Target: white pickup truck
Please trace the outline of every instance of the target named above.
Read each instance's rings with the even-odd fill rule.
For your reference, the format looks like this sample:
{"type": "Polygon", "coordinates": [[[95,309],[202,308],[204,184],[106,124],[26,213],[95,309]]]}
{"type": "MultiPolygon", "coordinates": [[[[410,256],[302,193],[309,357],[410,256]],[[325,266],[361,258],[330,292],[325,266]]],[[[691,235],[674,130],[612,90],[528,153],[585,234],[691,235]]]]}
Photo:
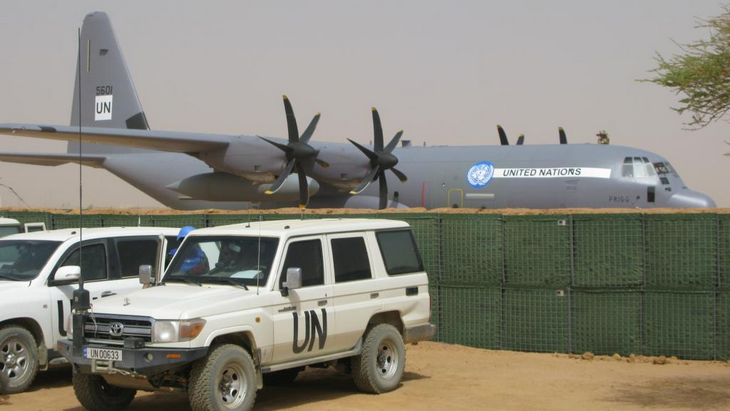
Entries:
{"type": "Polygon", "coordinates": [[[46,231],[45,223],[30,223],[22,224],[17,220],[9,218],[4,218],[0,217],[0,237],[6,237],[4,236],[20,233],[27,232],[46,231]]]}
{"type": "MultiPolygon", "coordinates": [[[[185,239],[159,285],[99,302],[83,320],[83,334],[58,343],[62,354],[74,364],[74,390],[82,406],[93,411],[118,411],[128,406],[138,390],[187,390],[192,410],[250,410],[263,384],[291,382],[307,366],[319,367],[336,366],[351,372],[356,386],[367,393],[383,393],[398,387],[405,365],[405,344],[433,338],[436,329],[430,322],[430,300],[427,277],[410,228],[405,222],[369,219],[271,221],[196,230],[185,239]]],[[[148,276],[142,267],[141,278],[148,276]]]]}
{"type": "Polygon", "coordinates": [[[158,265],[165,251],[166,241],[175,241],[179,229],[169,228],[104,228],[84,229],[80,264],[79,259],[79,229],[69,229],[11,235],[0,239],[0,373],[5,384],[5,391],[11,394],[23,391],[31,384],[38,370],[45,370],[50,365],[68,362],[55,350],[57,341],[66,337],[65,325],[70,313],[70,301],[78,282],[74,279],[65,279],[70,267],[81,265],[86,286],[94,303],[102,298],[142,288],[138,280],[139,264],[158,265]]]}

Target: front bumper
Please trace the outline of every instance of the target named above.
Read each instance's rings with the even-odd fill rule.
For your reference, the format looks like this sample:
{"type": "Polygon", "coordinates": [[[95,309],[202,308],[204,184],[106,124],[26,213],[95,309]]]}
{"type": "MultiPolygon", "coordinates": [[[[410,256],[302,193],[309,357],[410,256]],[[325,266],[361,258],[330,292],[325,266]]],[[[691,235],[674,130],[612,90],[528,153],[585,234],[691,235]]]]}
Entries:
{"type": "Polygon", "coordinates": [[[426,324],[410,327],[405,327],[403,335],[404,343],[411,343],[430,340],[435,336],[437,328],[432,324],[428,323],[426,324]]]}
{"type": "Polygon", "coordinates": [[[100,360],[95,360],[78,357],[73,355],[73,342],[69,340],[60,340],[58,345],[59,352],[82,373],[88,373],[113,374],[123,372],[151,376],[183,366],[203,357],[207,354],[208,347],[185,349],[151,348],[147,347],[132,349],[116,346],[110,346],[99,344],[85,344],[84,347],[111,349],[122,351],[122,361],[115,362],[100,360]]]}

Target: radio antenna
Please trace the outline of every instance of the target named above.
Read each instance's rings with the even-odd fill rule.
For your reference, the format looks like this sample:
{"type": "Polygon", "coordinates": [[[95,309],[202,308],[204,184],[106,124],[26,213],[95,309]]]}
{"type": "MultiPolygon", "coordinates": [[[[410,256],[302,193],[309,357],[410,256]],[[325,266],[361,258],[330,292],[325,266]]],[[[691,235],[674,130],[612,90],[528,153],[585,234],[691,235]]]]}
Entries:
{"type": "MultiPolygon", "coordinates": [[[[79,288],[73,291],[72,305],[73,352],[74,356],[81,356],[83,352],[83,346],[85,342],[84,333],[84,326],[86,317],[91,307],[90,294],[88,290],[84,289],[83,272],[80,272],[78,282],[79,288]]],[[[83,197],[82,184],[82,139],[81,108],[82,110],[81,99],[82,95],[81,88],[81,73],[82,69],[81,62],[81,30],[79,27],[78,32],[78,105],[77,105],[79,120],[79,223],[79,269],[83,264],[82,254],[83,244],[83,205],[82,201],[83,197]]],[[[87,42],[87,70],[88,72],[89,54],[90,42],[87,42]]]]}
{"type": "MultiPolygon", "coordinates": [[[[79,135],[79,240],[79,267],[82,263],[83,235],[83,205],[82,201],[83,197],[82,162],[82,100],[82,88],[81,75],[82,69],[81,62],[81,29],[78,27],[78,99],[78,113],[79,135]]],[[[80,276],[79,281],[79,288],[83,290],[83,276],[80,276]]],[[[87,48],[87,54],[90,52],[87,48]]]]}

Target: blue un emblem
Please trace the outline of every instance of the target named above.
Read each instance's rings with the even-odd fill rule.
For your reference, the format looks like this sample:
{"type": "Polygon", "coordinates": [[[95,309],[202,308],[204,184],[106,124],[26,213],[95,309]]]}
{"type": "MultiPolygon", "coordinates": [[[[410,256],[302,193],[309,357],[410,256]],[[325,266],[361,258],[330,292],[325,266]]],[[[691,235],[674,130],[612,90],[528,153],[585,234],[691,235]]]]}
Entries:
{"type": "Polygon", "coordinates": [[[481,162],[474,165],[468,170],[467,176],[467,180],[470,185],[475,188],[481,188],[485,186],[490,182],[493,177],[494,173],[494,167],[491,162],[485,161],[486,162],[481,162]]]}

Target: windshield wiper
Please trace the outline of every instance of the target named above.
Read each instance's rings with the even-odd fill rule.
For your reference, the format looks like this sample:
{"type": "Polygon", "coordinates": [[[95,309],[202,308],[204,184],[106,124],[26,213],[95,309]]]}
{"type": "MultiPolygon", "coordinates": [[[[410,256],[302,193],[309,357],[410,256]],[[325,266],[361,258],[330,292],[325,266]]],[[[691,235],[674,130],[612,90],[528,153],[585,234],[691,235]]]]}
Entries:
{"type": "Polygon", "coordinates": [[[14,281],[24,281],[26,280],[20,278],[9,276],[11,275],[4,274],[0,274],[0,278],[6,279],[14,281]]]}
{"type": "Polygon", "coordinates": [[[249,289],[246,284],[237,282],[230,278],[212,277],[210,278],[206,278],[205,281],[208,282],[225,282],[234,286],[245,289],[247,292],[249,289]]]}
{"type": "Polygon", "coordinates": [[[172,278],[164,282],[168,282],[182,281],[192,285],[195,285],[199,287],[202,287],[201,283],[197,282],[187,278],[181,277],[177,278],[172,278]]]}

